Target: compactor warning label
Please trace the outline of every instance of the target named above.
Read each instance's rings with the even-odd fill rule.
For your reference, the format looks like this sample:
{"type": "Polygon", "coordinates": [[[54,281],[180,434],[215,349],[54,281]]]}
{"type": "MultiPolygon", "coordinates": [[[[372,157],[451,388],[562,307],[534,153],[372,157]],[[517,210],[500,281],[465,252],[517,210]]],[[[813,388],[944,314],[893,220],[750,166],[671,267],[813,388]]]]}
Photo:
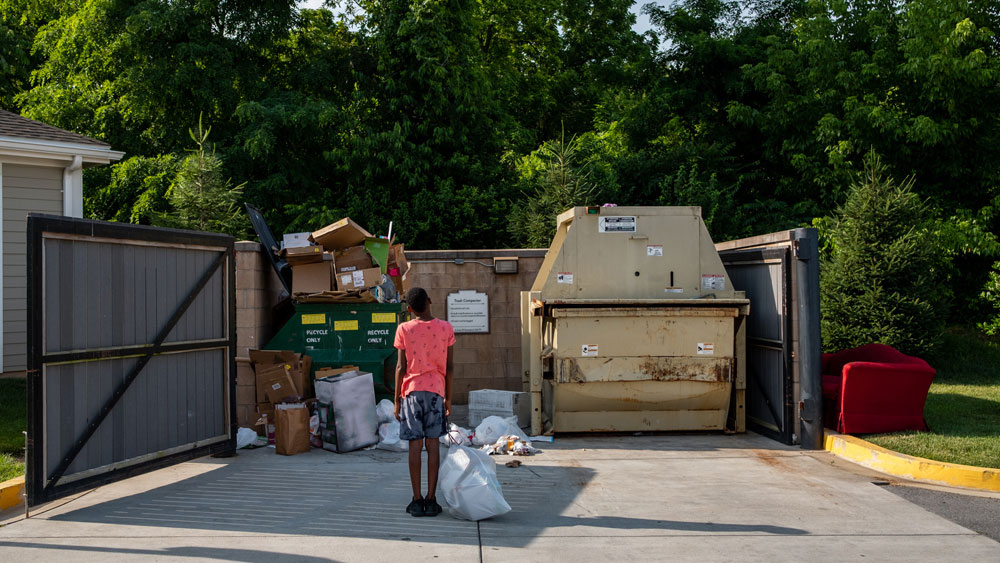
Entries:
{"type": "Polygon", "coordinates": [[[702,274],[702,290],[707,291],[718,291],[725,290],[725,275],[721,274],[702,274]]]}
{"type": "Polygon", "coordinates": [[[663,245],[647,245],[647,256],[652,257],[663,257],[663,245]]]}
{"type": "Polygon", "coordinates": [[[697,345],[697,355],[714,355],[714,343],[705,343],[699,342],[697,345]]]}
{"type": "Polygon", "coordinates": [[[582,356],[587,357],[593,357],[598,356],[598,344],[583,344],[582,347],[582,356]]]}
{"type": "Polygon", "coordinates": [[[572,284],[574,277],[573,273],[565,272],[561,272],[557,274],[557,283],[564,284],[572,284]]]}
{"type": "Polygon", "coordinates": [[[620,233],[624,232],[628,233],[632,233],[636,232],[636,216],[603,216],[599,218],[599,233],[620,233]]]}

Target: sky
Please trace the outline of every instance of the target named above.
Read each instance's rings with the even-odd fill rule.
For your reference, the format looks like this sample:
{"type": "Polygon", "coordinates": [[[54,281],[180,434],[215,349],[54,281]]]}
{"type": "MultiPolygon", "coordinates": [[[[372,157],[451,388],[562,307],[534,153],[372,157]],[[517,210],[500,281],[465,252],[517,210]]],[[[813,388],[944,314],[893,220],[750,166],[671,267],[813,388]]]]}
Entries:
{"type": "MultiPolygon", "coordinates": [[[[643,5],[650,3],[661,5],[668,4],[672,2],[662,0],[658,1],[646,0],[639,0],[633,6],[631,11],[636,14],[637,20],[633,28],[637,33],[642,33],[650,29],[650,23],[648,17],[640,12],[643,5]]],[[[318,8],[322,6],[324,0],[300,0],[298,4],[300,8],[318,8]]]]}

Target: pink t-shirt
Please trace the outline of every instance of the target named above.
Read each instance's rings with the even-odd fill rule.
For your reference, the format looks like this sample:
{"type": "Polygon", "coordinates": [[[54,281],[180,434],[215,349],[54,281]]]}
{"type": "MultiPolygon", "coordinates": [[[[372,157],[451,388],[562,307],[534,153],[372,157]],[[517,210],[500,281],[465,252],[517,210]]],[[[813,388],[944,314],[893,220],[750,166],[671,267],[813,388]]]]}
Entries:
{"type": "Polygon", "coordinates": [[[393,346],[406,352],[406,371],[402,383],[401,397],[415,391],[428,391],[444,397],[448,347],[455,344],[454,330],[449,322],[435,318],[429,321],[415,319],[398,325],[393,346]]]}

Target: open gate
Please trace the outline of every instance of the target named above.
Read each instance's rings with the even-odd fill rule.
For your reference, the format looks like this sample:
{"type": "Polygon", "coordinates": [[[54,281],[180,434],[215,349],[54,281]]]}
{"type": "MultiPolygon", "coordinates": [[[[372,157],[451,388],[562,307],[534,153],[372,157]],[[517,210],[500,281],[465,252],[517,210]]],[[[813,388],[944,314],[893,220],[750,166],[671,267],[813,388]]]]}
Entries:
{"type": "Polygon", "coordinates": [[[815,229],[796,229],[716,244],[717,248],[735,289],[745,291],[751,303],[747,329],[747,427],[787,444],[803,443],[803,447],[819,448],[822,435],[820,368],[818,260],[817,234],[815,229]]]}
{"type": "Polygon", "coordinates": [[[28,369],[28,422],[26,494],[29,507],[90,488],[205,455],[232,452],[235,448],[235,279],[233,238],[223,235],[30,214],[27,221],[28,369]]]}

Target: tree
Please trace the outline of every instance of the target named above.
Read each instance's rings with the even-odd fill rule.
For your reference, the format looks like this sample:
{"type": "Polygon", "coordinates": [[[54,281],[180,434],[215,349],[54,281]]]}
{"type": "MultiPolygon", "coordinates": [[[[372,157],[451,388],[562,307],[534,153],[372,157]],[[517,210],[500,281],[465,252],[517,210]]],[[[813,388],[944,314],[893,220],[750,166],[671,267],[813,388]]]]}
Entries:
{"type": "Polygon", "coordinates": [[[950,273],[950,256],[943,251],[936,235],[934,211],[913,191],[914,181],[910,177],[899,184],[888,176],[884,165],[872,152],[867,161],[864,174],[853,183],[843,206],[837,210],[829,235],[833,246],[828,258],[821,263],[821,297],[823,346],[826,351],[835,351],[875,342],[890,345],[908,354],[924,355],[933,351],[943,330],[951,295],[947,281],[950,273]]]}
{"type": "Polygon", "coordinates": [[[222,172],[222,162],[207,142],[211,128],[204,129],[200,117],[197,132],[189,128],[189,134],[197,147],[180,165],[175,178],[169,189],[168,198],[174,212],[155,215],[155,223],[164,226],[230,234],[236,237],[243,237],[249,228],[248,220],[240,204],[244,184],[233,186],[230,179],[224,179],[222,172]]]}

